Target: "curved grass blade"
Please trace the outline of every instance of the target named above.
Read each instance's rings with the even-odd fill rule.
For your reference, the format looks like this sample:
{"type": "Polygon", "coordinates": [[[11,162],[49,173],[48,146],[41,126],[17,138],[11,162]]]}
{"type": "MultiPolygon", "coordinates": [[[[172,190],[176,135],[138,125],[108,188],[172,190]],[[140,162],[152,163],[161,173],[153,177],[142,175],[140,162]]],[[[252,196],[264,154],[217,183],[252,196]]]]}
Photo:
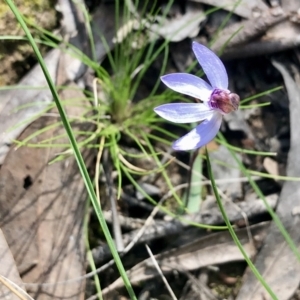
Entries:
{"type": "Polygon", "coordinates": [[[224,221],[227,226],[230,233],[235,243],[241,252],[244,257],[245,260],[252,271],[253,273],[260,282],[262,284],[273,300],[277,300],[278,298],[269,286],[265,281],[262,276],[258,271],[248,256],[238,238],[233,228],[227,215],[219,195],[212,171],[210,160],[208,152],[206,147],[206,149],[207,167],[212,186],[217,202],[223,217],[224,221]]]}
{"type": "Polygon", "coordinates": [[[42,56],[30,32],[19,11],[15,5],[12,0],[5,0],[8,5],[25,33],[36,55],[40,65],[42,69],[56,104],[64,126],[69,138],[74,154],[76,160],[82,177],[86,187],[87,191],[92,203],[99,221],[100,225],[102,229],[112,254],[129,295],[130,295],[131,299],[137,299],[134,292],[125,270],[115,246],[102,212],[102,210],[99,204],[90,178],[86,167],[76,141],[71,127],[63,107],[60,102],[59,97],[53,82],[44,63],[42,56]]]}

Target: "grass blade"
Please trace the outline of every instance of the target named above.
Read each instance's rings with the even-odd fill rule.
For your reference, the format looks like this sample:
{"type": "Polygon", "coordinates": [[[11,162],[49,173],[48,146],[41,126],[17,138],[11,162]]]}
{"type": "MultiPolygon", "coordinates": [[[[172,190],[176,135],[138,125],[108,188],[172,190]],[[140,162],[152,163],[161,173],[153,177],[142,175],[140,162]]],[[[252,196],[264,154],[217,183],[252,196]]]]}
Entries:
{"type": "Polygon", "coordinates": [[[63,124],[68,135],[74,154],[76,160],[82,177],[84,181],[88,194],[92,203],[102,229],[110,249],[126,288],[132,300],[133,299],[137,299],[134,292],[118,253],[116,249],[105,220],[103,215],[102,210],[97,200],[93,185],[90,178],[74,135],[71,127],[66,115],[63,107],[60,102],[59,97],[53,82],[49,74],[41,54],[22,16],[12,0],[5,0],[8,5],[18,21],[20,25],[24,31],[37,57],[39,63],[42,69],[52,94],[63,124]]]}

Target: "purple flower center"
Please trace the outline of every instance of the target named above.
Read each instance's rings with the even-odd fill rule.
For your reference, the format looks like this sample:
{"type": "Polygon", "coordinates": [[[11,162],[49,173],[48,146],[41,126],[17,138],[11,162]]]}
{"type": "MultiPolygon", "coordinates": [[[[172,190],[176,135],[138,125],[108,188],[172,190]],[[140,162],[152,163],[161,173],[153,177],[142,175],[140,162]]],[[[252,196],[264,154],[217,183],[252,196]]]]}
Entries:
{"type": "Polygon", "coordinates": [[[211,95],[209,102],[208,102],[210,107],[214,109],[219,109],[223,114],[227,114],[238,109],[239,105],[240,99],[238,95],[234,93],[232,93],[228,90],[216,89],[215,88],[211,95]]]}

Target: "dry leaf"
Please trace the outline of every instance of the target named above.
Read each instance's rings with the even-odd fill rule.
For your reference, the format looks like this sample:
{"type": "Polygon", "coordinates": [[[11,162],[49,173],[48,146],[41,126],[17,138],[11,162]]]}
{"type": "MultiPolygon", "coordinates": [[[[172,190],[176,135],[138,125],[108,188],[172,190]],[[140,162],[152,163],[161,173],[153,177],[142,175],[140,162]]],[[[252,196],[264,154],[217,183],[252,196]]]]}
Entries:
{"type": "MultiPolygon", "coordinates": [[[[184,229],[190,225],[186,222],[181,222],[177,219],[166,221],[156,221],[149,225],[137,242],[137,244],[147,242],[172,235],[174,236],[179,234],[184,235],[184,229]]],[[[246,201],[234,203],[229,201],[224,202],[224,207],[227,212],[228,217],[232,223],[244,220],[245,215],[249,219],[267,212],[265,204],[261,199],[255,199],[252,201],[246,202],[246,201]]],[[[209,202],[206,198],[201,208],[201,212],[194,214],[182,216],[184,220],[199,223],[212,225],[223,224],[224,220],[219,208],[215,200],[209,202]]],[[[111,257],[111,252],[107,244],[105,244],[93,249],[93,257],[96,263],[100,264],[111,257]]],[[[123,240],[125,245],[129,244],[136,236],[140,229],[134,230],[128,233],[123,234],[123,240]]],[[[277,203],[277,194],[271,194],[266,197],[267,204],[274,209],[277,203]]]]}
{"type": "MultiPolygon", "coordinates": [[[[24,289],[24,287],[23,283],[21,279],[12,254],[8,246],[5,238],[1,229],[0,230],[0,249],[1,265],[0,276],[3,276],[13,282],[20,287],[24,289]]],[[[14,294],[5,286],[0,281],[0,299],[2,299],[19,300],[19,297],[18,297],[14,294]]]]}
{"type": "Polygon", "coordinates": [[[257,18],[244,21],[237,23],[225,28],[219,33],[217,41],[212,45],[212,51],[218,52],[225,44],[227,48],[234,47],[245,44],[250,41],[264,34],[270,28],[283,21],[287,19],[287,15],[281,10],[275,12],[271,9],[270,9],[263,12],[262,16],[257,18]]]}
{"type": "Polygon", "coordinates": [[[289,20],[285,20],[275,25],[266,32],[260,39],[255,41],[251,41],[245,44],[242,44],[237,47],[226,48],[223,57],[227,59],[234,59],[243,57],[247,57],[268,54],[282,51],[288,49],[294,48],[300,45],[300,25],[292,23],[289,20]]]}
{"type": "Polygon", "coordinates": [[[192,38],[196,37],[200,29],[200,23],[206,19],[206,16],[201,6],[190,5],[192,4],[187,2],[186,10],[185,14],[179,14],[172,19],[168,19],[164,17],[157,17],[158,24],[154,23],[150,25],[149,30],[150,40],[154,40],[160,37],[173,42],[177,42],[181,41],[186,38],[192,38]]]}
{"type": "MultiPolygon", "coordinates": [[[[276,224],[274,222],[270,227],[268,234],[258,255],[255,264],[258,270],[270,287],[280,300],[286,300],[291,298],[299,286],[300,280],[300,265],[299,261],[290,247],[280,232],[276,224]]],[[[273,61],[273,64],[283,76],[288,93],[290,105],[291,143],[288,159],[287,172],[287,176],[293,176],[300,177],[300,162],[299,158],[300,146],[299,132],[300,122],[299,116],[300,106],[300,89],[294,81],[283,64],[273,61]]],[[[300,249],[300,233],[299,229],[300,223],[300,214],[293,214],[295,208],[300,207],[300,187],[299,182],[285,181],[279,198],[279,202],[276,213],[298,249],[300,249]]],[[[249,270],[248,270],[242,286],[237,298],[239,300],[251,300],[272,299],[249,270]]]]}
{"type": "MultiPolygon", "coordinates": [[[[6,91],[0,91],[0,120],[1,124],[0,141],[0,164],[2,163],[9,148],[10,144],[26,127],[31,122],[30,117],[31,118],[44,110],[52,101],[52,95],[48,87],[43,73],[39,65],[36,65],[19,83],[19,85],[28,87],[28,89],[17,89],[6,91]],[[33,105],[28,106],[29,102],[33,105]],[[17,125],[17,128],[13,128],[17,125]]],[[[60,50],[54,49],[46,56],[44,60],[51,77],[54,79],[56,73],[60,50]]]]}
{"type": "MultiPolygon", "coordinates": [[[[8,154],[0,170],[0,215],[1,225],[20,272],[25,282],[39,283],[64,281],[82,276],[85,272],[85,257],[82,234],[82,225],[85,201],[87,197],[84,184],[81,178],[75,159],[71,156],[60,162],[49,164],[64,148],[31,148],[25,146],[17,149],[12,148],[8,154]]],[[[69,284],[29,287],[34,298],[43,299],[83,299],[85,286],[84,281],[79,281],[69,284]]],[[[27,128],[21,135],[20,141],[40,129],[60,120],[55,117],[41,117],[27,128]]],[[[60,127],[54,127],[35,137],[31,142],[37,144],[44,140],[59,136],[64,133],[64,129],[60,127]]],[[[69,95],[63,95],[62,99],[84,99],[84,96],[72,87],[63,91],[69,95]]],[[[68,109],[68,113],[73,116],[80,115],[82,108],[74,102],[68,109]]],[[[84,131],[90,128],[85,123],[78,123],[75,129],[84,131]]],[[[62,137],[53,143],[69,144],[67,137],[62,137]]]]}
{"type": "MultiPolygon", "coordinates": [[[[233,241],[228,231],[213,234],[199,239],[181,247],[175,249],[155,256],[155,257],[164,273],[169,273],[176,269],[188,271],[195,270],[206,266],[235,261],[239,261],[243,260],[243,256],[233,241]]],[[[132,284],[136,284],[140,282],[158,276],[157,271],[153,266],[151,262],[151,258],[149,258],[136,265],[130,270],[127,273],[132,284]]],[[[246,229],[241,229],[236,232],[247,254],[252,257],[256,254],[256,250],[252,243],[249,242],[249,240],[246,229]]],[[[269,223],[263,223],[265,224],[255,225],[250,228],[255,239],[262,241],[268,224],[269,223]]],[[[107,294],[114,290],[123,286],[123,280],[120,278],[103,290],[103,295],[107,294]]]]}
{"type": "Polygon", "coordinates": [[[261,0],[243,0],[238,2],[241,2],[237,5],[238,1],[234,0],[223,0],[222,2],[218,0],[191,0],[189,1],[198,2],[217,7],[221,7],[226,10],[228,11],[232,11],[234,9],[235,14],[248,19],[251,19],[258,16],[259,15],[264,11],[268,9],[268,6],[261,0]]]}

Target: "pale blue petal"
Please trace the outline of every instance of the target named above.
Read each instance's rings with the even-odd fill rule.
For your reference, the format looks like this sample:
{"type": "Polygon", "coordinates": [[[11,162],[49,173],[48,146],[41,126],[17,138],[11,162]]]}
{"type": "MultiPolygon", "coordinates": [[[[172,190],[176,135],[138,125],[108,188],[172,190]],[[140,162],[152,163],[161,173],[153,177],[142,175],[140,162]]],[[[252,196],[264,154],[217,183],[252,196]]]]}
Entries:
{"type": "Polygon", "coordinates": [[[175,73],[162,76],[161,79],[165,85],[177,92],[199,99],[203,101],[209,101],[211,94],[213,90],[211,86],[206,82],[200,78],[196,76],[190,74],[182,73],[175,73]]]}
{"type": "Polygon", "coordinates": [[[165,104],[154,108],[154,111],[161,117],[169,121],[177,123],[188,123],[197,122],[209,118],[213,114],[214,110],[211,109],[203,103],[174,103],[170,104],[165,104]]]}
{"type": "Polygon", "coordinates": [[[225,68],[222,62],[216,54],[206,47],[194,41],[192,47],[195,55],[198,61],[206,75],[209,81],[213,88],[226,89],[228,88],[228,76],[225,68]]]}
{"type": "Polygon", "coordinates": [[[215,137],[219,130],[221,125],[222,117],[220,113],[215,111],[212,116],[204,121],[199,125],[187,134],[173,143],[172,147],[176,150],[193,150],[201,147],[205,145],[211,141],[215,137]]]}

